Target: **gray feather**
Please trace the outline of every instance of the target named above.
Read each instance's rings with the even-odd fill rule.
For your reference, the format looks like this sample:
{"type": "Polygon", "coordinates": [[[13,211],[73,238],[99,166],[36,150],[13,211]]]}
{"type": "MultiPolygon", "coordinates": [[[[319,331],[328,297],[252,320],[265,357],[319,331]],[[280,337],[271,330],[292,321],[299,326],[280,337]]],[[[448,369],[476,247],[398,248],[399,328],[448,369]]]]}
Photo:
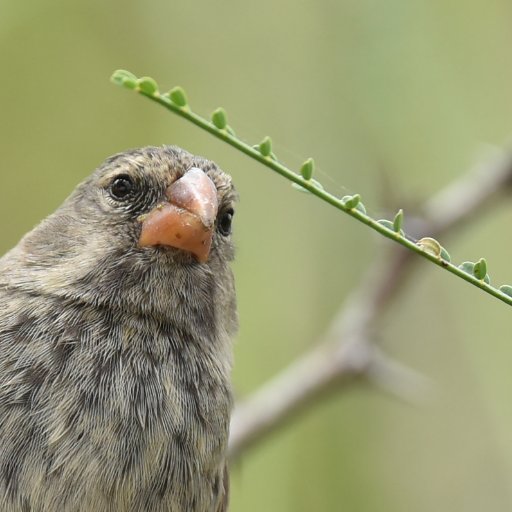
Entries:
{"type": "Polygon", "coordinates": [[[0,511],[131,511],[216,512],[226,510],[228,485],[225,455],[232,401],[230,384],[231,340],[237,329],[234,283],[229,264],[233,257],[232,239],[216,233],[208,263],[198,265],[190,255],[171,249],[137,247],[138,216],[156,205],[166,187],[192,166],[202,168],[217,186],[220,206],[231,205],[236,197],[230,178],[213,163],[174,147],[138,149],[112,157],[76,189],[63,205],[32,231],[0,261],[0,511]],[[118,172],[130,173],[144,184],[145,194],[123,209],[109,199],[105,183],[118,172]]]}

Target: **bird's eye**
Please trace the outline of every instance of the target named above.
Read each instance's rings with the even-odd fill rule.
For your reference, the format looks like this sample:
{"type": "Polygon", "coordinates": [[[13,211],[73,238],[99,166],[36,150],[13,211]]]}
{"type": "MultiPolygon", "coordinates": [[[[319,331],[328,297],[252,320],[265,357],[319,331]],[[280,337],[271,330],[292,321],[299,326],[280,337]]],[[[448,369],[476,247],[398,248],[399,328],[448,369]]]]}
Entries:
{"type": "Polygon", "coordinates": [[[115,178],[112,182],[110,186],[110,193],[114,199],[121,200],[125,198],[133,191],[134,185],[131,177],[124,175],[115,178]]]}
{"type": "Polygon", "coordinates": [[[220,233],[224,236],[228,236],[231,232],[232,219],[234,214],[234,210],[230,208],[224,211],[220,216],[218,220],[218,229],[220,233]]]}

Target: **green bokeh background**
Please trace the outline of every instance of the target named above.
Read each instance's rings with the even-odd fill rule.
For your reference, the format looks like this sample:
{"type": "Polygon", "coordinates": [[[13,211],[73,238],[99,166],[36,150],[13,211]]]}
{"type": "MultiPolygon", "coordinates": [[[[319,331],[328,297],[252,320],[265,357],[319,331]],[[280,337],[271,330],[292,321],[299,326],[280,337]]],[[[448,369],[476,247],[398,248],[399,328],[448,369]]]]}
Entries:
{"type": "MultiPolygon", "coordinates": [[[[0,61],[2,77],[0,115],[2,253],[61,202],[77,183],[110,154],[141,145],[173,143],[214,160],[234,176],[241,198],[236,217],[237,260],[235,265],[242,327],[236,345],[235,383],[238,396],[245,396],[310,347],[371,262],[387,245],[364,227],[306,195],[295,192],[286,181],[161,108],[108,82],[116,67],[155,77],[163,87],[184,86],[195,110],[206,115],[219,105],[226,107],[230,123],[242,137],[256,143],[266,134],[272,135],[279,158],[294,168],[311,155],[319,166],[318,178],[335,194],[359,192],[375,217],[391,205],[411,209],[473,164],[483,145],[504,145],[512,130],[511,3],[504,0],[364,0],[167,2],[163,1],[30,1],[0,0],[0,61]]],[[[512,344],[508,336],[512,310],[425,262],[420,262],[402,298],[384,318],[378,338],[389,353],[434,379],[435,393],[430,400],[413,408],[361,384],[329,398],[247,453],[232,471],[232,511],[451,511],[512,510],[512,344]]],[[[512,282],[509,231],[511,207],[504,203],[444,242],[456,262],[486,256],[494,283],[512,282]]]]}

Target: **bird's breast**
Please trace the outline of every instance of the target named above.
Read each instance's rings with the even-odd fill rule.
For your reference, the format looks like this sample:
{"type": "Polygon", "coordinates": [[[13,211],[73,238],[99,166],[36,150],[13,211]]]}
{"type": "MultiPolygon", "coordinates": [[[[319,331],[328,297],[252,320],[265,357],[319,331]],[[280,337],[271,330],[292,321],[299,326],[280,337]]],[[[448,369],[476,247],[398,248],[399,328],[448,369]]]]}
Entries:
{"type": "Polygon", "coordinates": [[[3,474],[5,488],[16,489],[26,497],[27,503],[47,503],[48,509],[75,510],[208,510],[223,473],[225,447],[227,442],[231,404],[229,369],[221,340],[197,336],[193,326],[114,313],[80,305],[59,308],[55,304],[43,306],[25,297],[25,309],[5,316],[0,329],[0,446],[4,447],[0,457],[0,480],[3,474]]]}

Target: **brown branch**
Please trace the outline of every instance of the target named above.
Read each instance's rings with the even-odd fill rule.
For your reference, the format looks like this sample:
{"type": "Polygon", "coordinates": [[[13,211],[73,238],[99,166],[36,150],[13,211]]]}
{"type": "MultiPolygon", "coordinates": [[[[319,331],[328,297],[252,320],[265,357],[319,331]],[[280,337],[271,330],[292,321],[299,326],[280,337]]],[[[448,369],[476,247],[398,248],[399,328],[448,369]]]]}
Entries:
{"type": "MultiPolygon", "coordinates": [[[[229,455],[234,458],[284,424],[300,411],[306,409],[320,397],[331,391],[345,389],[356,380],[363,378],[398,397],[407,400],[415,400],[425,395],[429,388],[427,380],[387,356],[371,342],[373,329],[385,310],[398,295],[406,282],[405,275],[417,259],[410,253],[401,248],[395,249],[380,257],[351,298],[343,304],[326,334],[320,339],[312,350],[292,363],[248,398],[238,403],[232,416],[229,455]]],[[[505,153],[483,165],[479,166],[448,186],[427,202],[424,207],[425,217],[412,223],[409,227],[416,236],[427,236],[438,237],[448,234],[492,204],[509,192],[512,181],[512,153],[505,153]]]]}

